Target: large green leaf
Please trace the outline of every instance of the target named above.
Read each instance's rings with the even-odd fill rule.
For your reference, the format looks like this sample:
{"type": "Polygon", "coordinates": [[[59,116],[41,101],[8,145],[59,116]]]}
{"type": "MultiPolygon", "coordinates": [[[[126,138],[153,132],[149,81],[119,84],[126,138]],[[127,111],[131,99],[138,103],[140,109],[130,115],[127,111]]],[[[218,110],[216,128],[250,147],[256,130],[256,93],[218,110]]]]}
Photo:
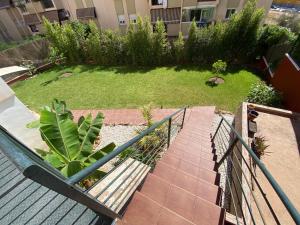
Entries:
{"type": "Polygon", "coordinates": [[[102,113],[98,113],[96,117],[92,121],[92,115],[90,114],[85,118],[81,117],[79,120],[79,125],[78,129],[80,144],[80,150],[81,152],[85,152],[92,153],[93,145],[96,139],[99,135],[102,125],[103,121],[103,117],[104,118],[102,113]]]}
{"type": "Polygon", "coordinates": [[[101,149],[97,151],[96,151],[90,155],[89,156],[87,161],[92,163],[98,160],[104,156],[108,154],[113,151],[116,146],[114,143],[111,143],[101,149]]]}
{"type": "Polygon", "coordinates": [[[47,161],[54,167],[58,169],[59,169],[63,168],[66,164],[65,165],[64,161],[62,161],[60,157],[54,153],[50,154],[48,154],[43,158],[47,161]]]}
{"type": "Polygon", "coordinates": [[[62,157],[67,161],[72,161],[74,157],[78,154],[80,145],[78,135],[77,127],[75,123],[70,119],[68,113],[58,114],[54,112],[50,112],[46,110],[42,110],[40,120],[40,129],[43,140],[46,142],[50,149],[50,151],[54,151],[54,152],[62,157]]]}
{"type": "Polygon", "coordinates": [[[58,114],[67,114],[71,120],[72,118],[73,120],[73,116],[70,110],[67,109],[65,101],[60,101],[56,99],[54,99],[52,103],[52,110],[58,114]]]}
{"type": "Polygon", "coordinates": [[[73,161],[69,162],[64,168],[62,168],[61,172],[64,176],[69,177],[77,173],[84,168],[83,164],[79,161],[73,161]]]}

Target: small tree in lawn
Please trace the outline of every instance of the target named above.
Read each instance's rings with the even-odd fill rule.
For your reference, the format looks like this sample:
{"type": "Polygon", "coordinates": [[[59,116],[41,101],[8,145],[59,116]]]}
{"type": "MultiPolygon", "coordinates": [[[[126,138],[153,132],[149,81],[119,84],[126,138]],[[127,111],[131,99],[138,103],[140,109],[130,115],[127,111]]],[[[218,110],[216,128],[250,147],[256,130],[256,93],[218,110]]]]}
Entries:
{"type": "Polygon", "coordinates": [[[212,69],[213,73],[217,76],[214,77],[209,79],[209,81],[207,83],[211,86],[215,86],[219,84],[219,83],[223,83],[224,81],[221,77],[220,79],[220,75],[226,71],[227,67],[227,63],[221,60],[219,60],[214,63],[213,62],[212,69]]]}
{"type": "Polygon", "coordinates": [[[226,71],[227,67],[227,63],[221,60],[216,61],[214,64],[213,62],[212,69],[214,73],[215,73],[217,77],[226,71]]]}

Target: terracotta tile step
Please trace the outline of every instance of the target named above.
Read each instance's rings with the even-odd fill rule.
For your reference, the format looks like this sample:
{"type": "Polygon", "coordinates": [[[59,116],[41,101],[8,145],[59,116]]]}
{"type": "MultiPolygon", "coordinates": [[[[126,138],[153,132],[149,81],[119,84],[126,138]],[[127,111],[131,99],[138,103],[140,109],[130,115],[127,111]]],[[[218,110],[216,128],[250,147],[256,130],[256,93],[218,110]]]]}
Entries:
{"type": "Polygon", "coordinates": [[[176,189],[170,191],[170,197],[166,203],[162,205],[154,201],[146,196],[142,193],[136,192],[123,218],[119,224],[119,222],[116,224],[129,225],[219,225],[224,224],[224,220],[225,210],[218,207],[204,200],[197,198],[192,198],[184,193],[179,194],[176,189]],[[170,206],[172,208],[167,208],[170,206]]]}
{"type": "Polygon", "coordinates": [[[212,184],[220,185],[219,184],[220,178],[220,174],[219,174],[214,171],[209,170],[205,169],[192,165],[188,163],[182,163],[177,167],[171,166],[165,163],[160,161],[156,166],[153,172],[153,174],[157,175],[163,179],[169,180],[175,178],[177,173],[183,173],[194,177],[198,179],[204,180],[212,184]]]}
{"type": "Polygon", "coordinates": [[[197,196],[183,189],[171,184],[167,183],[160,179],[152,179],[150,178],[146,185],[142,189],[141,193],[145,195],[149,198],[161,205],[171,210],[177,214],[196,224],[218,224],[221,208],[215,205],[215,204],[197,196]],[[200,217],[199,214],[204,214],[200,217]]]}
{"type": "Polygon", "coordinates": [[[128,208],[127,209],[125,214],[121,221],[119,221],[115,224],[120,225],[197,225],[189,221],[183,217],[157,203],[144,195],[142,193],[136,192],[128,208]]]}
{"type": "Polygon", "coordinates": [[[201,152],[209,154],[213,154],[215,151],[212,147],[206,147],[199,145],[188,145],[175,142],[171,145],[170,144],[169,150],[175,150],[182,151],[193,154],[201,154],[201,152]]]}
{"type": "Polygon", "coordinates": [[[215,161],[217,157],[216,156],[216,155],[212,153],[208,153],[204,151],[199,151],[195,153],[188,152],[183,149],[184,150],[173,148],[169,148],[165,154],[169,154],[168,153],[176,155],[179,157],[183,156],[184,155],[188,155],[192,157],[200,157],[204,159],[211,160],[215,161]]]}
{"type": "Polygon", "coordinates": [[[206,200],[214,204],[219,205],[221,196],[221,190],[218,186],[214,185],[202,180],[197,179],[191,176],[184,174],[177,175],[173,180],[168,181],[150,173],[147,178],[142,188],[141,192],[150,197],[159,203],[166,198],[166,189],[168,189],[172,186],[175,186],[192,194],[198,197],[206,200]]]}
{"type": "Polygon", "coordinates": [[[175,154],[170,151],[163,155],[162,159],[159,161],[161,161],[171,166],[178,167],[180,167],[180,164],[185,163],[189,163],[195,166],[203,168],[210,170],[215,170],[215,162],[211,160],[204,159],[200,157],[194,157],[188,154],[184,154],[180,156],[179,156],[175,154]]]}

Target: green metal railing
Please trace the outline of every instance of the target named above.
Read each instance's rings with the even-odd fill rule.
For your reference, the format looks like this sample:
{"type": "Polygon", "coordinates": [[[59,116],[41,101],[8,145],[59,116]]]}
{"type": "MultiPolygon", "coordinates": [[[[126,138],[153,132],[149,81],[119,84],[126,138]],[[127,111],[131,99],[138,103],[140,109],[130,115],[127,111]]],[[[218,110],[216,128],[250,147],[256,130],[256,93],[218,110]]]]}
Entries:
{"type": "Polygon", "coordinates": [[[225,200],[227,205],[227,210],[236,216],[236,223],[240,225],[240,217],[244,224],[287,224],[281,221],[282,220],[274,208],[271,199],[268,198],[268,194],[262,186],[259,179],[265,179],[272,188],[278,197],[293,221],[298,225],[300,224],[300,217],[299,213],[282,189],[268,170],[255,153],[247,144],[231,124],[221,115],[221,119],[212,138],[213,145],[222,155],[221,159],[217,162],[217,169],[220,170],[222,165],[226,174],[225,178],[226,182],[226,187],[227,199],[225,200]],[[263,178],[258,178],[256,171],[257,167],[263,176],[263,178]],[[246,149],[247,155],[243,154],[243,149],[246,149]],[[257,186],[257,190],[253,189],[257,186]]]}

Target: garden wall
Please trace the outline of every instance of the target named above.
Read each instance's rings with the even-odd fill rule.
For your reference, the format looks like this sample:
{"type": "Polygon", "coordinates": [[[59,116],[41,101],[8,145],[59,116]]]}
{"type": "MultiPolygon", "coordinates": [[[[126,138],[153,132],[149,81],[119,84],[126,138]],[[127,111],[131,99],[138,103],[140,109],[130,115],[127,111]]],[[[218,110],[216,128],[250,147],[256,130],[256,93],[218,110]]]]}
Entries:
{"type": "Polygon", "coordinates": [[[46,39],[42,39],[40,40],[32,41],[32,42],[19,46],[15,48],[8,49],[0,52],[0,68],[3,67],[11,66],[16,65],[20,65],[24,59],[33,61],[34,64],[39,65],[43,64],[47,59],[48,57],[49,50],[48,45],[48,41],[44,40],[46,39]]]}
{"type": "Polygon", "coordinates": [[[282,92],[284,100],[284,104],[288,109],[293,111],[300,112],[300,77],[300,68],[295,62],[289,55],[290,54],[285,54],[285,56],[282,61],[278,64],[278,66],[272,75],[268,79],[271,84],[278,90],[282,92]]]}

